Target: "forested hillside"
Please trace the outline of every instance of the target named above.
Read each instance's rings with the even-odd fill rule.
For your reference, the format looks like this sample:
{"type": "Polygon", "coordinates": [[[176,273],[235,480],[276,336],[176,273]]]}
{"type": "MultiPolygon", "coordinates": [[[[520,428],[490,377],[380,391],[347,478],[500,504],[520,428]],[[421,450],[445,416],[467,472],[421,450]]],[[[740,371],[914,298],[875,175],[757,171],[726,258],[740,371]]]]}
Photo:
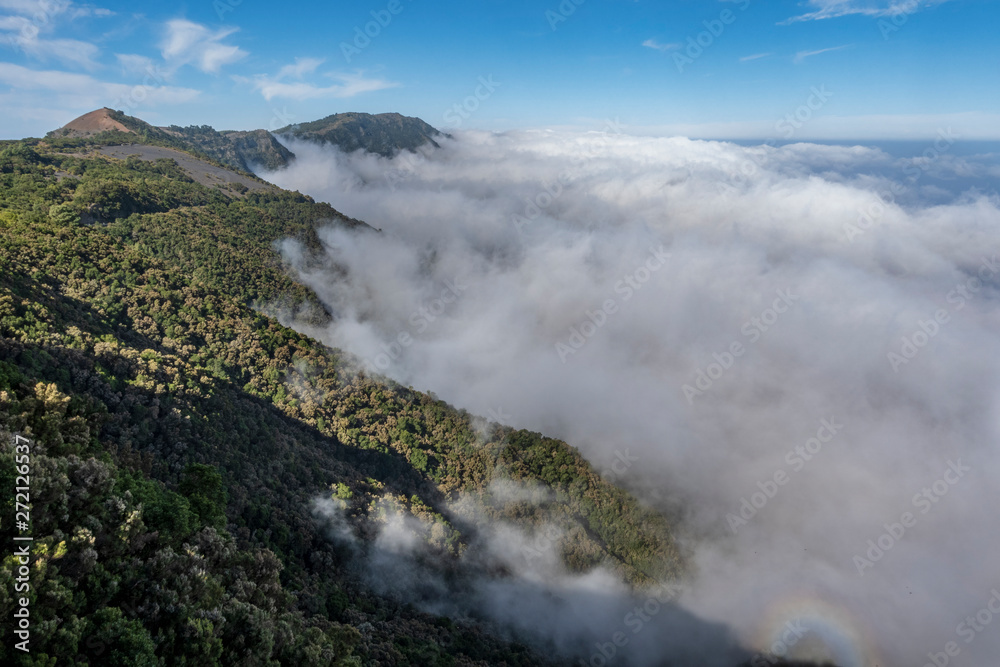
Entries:
{"type": "MultiPolygon", "coordinates": [[[[352,564],[354,547],[333,541],[314,509],[317,498],[333,499],[361,544],[394,511],[410,517],[445,570],[475,541],[481,525],[454,510],[457,499],[474,500],[484,517],[511,522],[530,534],[544,525],[560,526],[559,550],[568,569],[582,572],[601,564],[640,585],[678,574],[681,564],[665,521],[598,476],[572,447],[541,435],[483,423],[429,395],[351,370],[340,353],[282,326],[261,312],[280,303],[309,311],[318,322],[328,317],[308,290],[287,277],[271,244],[292,236],[315,248],[318,225],[361,225],[302,195],[282,191],[234,193],[197,184],[173,161],[116,160],[90,151],[116,135],[5,143],[0,152],[0,481],[11,490],[16,476],[12,433],[32,439],[31,500],[33,507],[32,651],[29,658],[2,643],[4,664],[146,665],[363,664],[402,665],[538,665],[553,660],[469,621],[454,621],[422,613],[402,599],[373,593],[352,564]],[[500,479],[547,488],[548,502],[533,506],[492,493],[500,479]]],[[[15,606],[10,567],[3,568],[0,613],[8,624],[15,606]]],[[[5,490],[0,522],[6,544],[12,539],[13,497],[5,490]]]]}
{"type": "Polygon", "coordinates": [[[242,171],[251,172],[255,166],[270,170],[274,170],[287,166],[295,156],[283,146],[266,130],[261,129],[249,131],[228,131],[220,132],[208,126],[191,126],[187,127],[171,126],[163,129],[168,133],[189,142],[200,150],[225,164],[242,171]]]}

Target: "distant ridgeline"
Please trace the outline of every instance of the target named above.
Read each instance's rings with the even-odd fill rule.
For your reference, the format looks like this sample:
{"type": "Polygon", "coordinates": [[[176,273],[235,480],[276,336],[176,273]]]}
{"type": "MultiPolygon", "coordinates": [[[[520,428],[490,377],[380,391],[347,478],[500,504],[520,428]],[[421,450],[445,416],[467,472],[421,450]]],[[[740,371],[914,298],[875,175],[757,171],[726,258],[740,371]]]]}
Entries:
{"type": "Polygon", "coordinates": [[[102,140],[111,140],[109,133],[135,134],[143,137],[144,141],[194,152],[215,162],[245,172],[252,172],[255,167],[273,171],[289,164],[295,156],[277,140],[274,135],[336,145],[346,152],[365,150],[389,158],[404,150],[414,151],[425,145],[439,146],[434,139],[446,136],[420,119],[389,113],[375,115],[362,113],[340,113],[312,122],[287,126],[272,133],[263,129],[247,131],[218,131],[206,125],[183,127],[175,126],[157,127],[119,111],[103,108],[89,113],[48,134],[47,138],[84,138],[101,136],[102,140]]]}
{"type": "MultiPolygon", "coordinates": [[[[396,516],[421,546],[421,564],[460,590],[475,576],[509,577],[506,567],[476,551],[490,525],[500,521],[530,536],[558,528],[539,548],[551,548],[570,573],[603,567],[638,587],[679,577],[684,568],[668,521],[601,477],[571,445],[534,433],[488,423],[426,394],[362,373],[346,355],[281,325],[263,312],[282,307],[321,327],[330,317],[311,290],[289,277],[273,247],[278,239],[297,238],[310,250],[319,251],[318,227],[331,224],[378,232],[300,194],[282,190],[230,168],[286,163],[292,156],[266,132],[220,133],[208,128],[159,128],[104,108],[42,138],[0,144],[0,535],[4,545],[30,545],[28,587],[15,594],[11,551],[0,571],[0,663],[12,665],[509,665],[577,664],[475,619],[453,620],[421,611],[408,599],[375,591],[364,571],[375,537],[396,516]],[[30,485],[32,542],[15,542],[15,485],[30,485]],[[30,609],[30,655],[14,649],[14,610],[30,609]],[[30,443],[30,483],[19,480],[14,438],[30,443]],[[511,485],[540,491],[545,501],[527,504],[511,485]]],[[[336,115],[286,132],[337,143],[361,136],[360,146],[388,152],[434,140],[433,127],[397,115],[367,116],[336,115]]]]}

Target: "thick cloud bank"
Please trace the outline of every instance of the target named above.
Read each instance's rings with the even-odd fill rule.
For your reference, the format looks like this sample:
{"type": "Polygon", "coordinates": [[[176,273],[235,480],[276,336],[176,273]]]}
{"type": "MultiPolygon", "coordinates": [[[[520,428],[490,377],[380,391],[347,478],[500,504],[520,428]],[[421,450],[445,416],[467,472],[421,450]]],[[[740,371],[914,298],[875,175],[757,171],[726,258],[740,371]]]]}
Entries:
{"type": "Polygon", "coordinates": [[[913,159],[899,159],[875,148],[800,144],[746,148],[719,142],[639,138],[608,131],[579,134],[550,132],[462,133],[432,153],[385,159],[296,143],[296,163],[267,179],[314,196],[383,230],[383,234],[325,230],[326,263],[304,262],[300,248],[288,241],[281,248],[295,269],[336,315],[331,328],[308,332],[358,355],[370,368],[480,414],[568,440],[610,477],[676,517],[697,568],[680,601],[694,615],[727,625],[752,648],[834,659],[841,665],[991,664],[1000,651],[1000,484],[1000,374],[1000,203],[994,189],[1000,171],[988,157],[959,157],[948,130],[913,159]]]}

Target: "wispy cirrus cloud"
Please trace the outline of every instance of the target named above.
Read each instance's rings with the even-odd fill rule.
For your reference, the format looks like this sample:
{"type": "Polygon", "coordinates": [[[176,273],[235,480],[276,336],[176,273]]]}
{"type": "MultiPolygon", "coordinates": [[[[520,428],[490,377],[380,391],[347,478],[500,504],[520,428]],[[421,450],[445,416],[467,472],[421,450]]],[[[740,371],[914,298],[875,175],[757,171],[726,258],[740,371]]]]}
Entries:
{"type": "Polygon", "coordinates": [[[291,77],[301,79],[305,76],[314,72],[326,60],[317,58],[300,57],[295,59],[295,63],[285,66],[280,69],[276,78],[280,80],[286,78],[291,77]]]}
{"type": "Polygon", "coordinates": [[[913,13],[951,0],[808,0],[807,4],[815,9],[814,11],[788,18],[780,24],[787,24],[804,21],[820,20],[852,15],[861,15],[873,17],[893,16],[913,13]]]}
{"type": "Polygon", "coordinates": [[[55,61],[73,67],[77,67],[92,71],[98,68],[97,58],[100,52],[99,48],[92,43],[71,39],[41,39],[36,35],[26,37],[23,33],[10,37],[8,44],[32,58],[44,63],[55,61]]]}
{"type": "MultiPolygon", "coordinates": [[[[12,88],[11,95],[24,104],[32,104],[69,109],[81,109],[88,110],[110,104],[129,95],[134,86],[100,80],[90,75],[56,70],[36,70],[10,63],[0,63],[0,84],[12,88]]],[[[198,90],[169,86],[149,87],[145,92],[148,104],[178,104],[192,101],[200,94],[198,90]]]]}
{"type": "Polygon", "coordinates": [[[203,25],[184,19],[177,19],[167,22],[165,36],[161,44],[161,54],[165,61],[174,69],[189,64],[206,73],[218,73],[222,67],[237,62],[249,54],[235,45],[222,43],[226,38],[237,32],[237,28],[224,28],[214,31],[203,25]]]}
{"type": "Polygon", "coordinates": [[[143,55],[133,54],[115,54],[118,63],[121,69],[122,75],[142,75],[152,70],[155,66],[152,59],[143,55]]]}
{"type": "Polygon", "coordinates": [[[265,99],[269,101],[277,96],[301,101],[311,99],[327,97],[340,98],[349,98],[363,93],[381,90],[398,86],[400,84],[382,79],[368,79],[362,76],[350,74],[333,74],[329,76],[341,82],[326,86],[320,86],[305,82],[282,82],[265,79],[259,79],[255,81],[254,88],[262,93],[265,99]]]}
{"type": "Polygon", "coordinates": [[[51,35],[63,24],[85,16],[111,16],[114,12],[94,7],[81,7],[65,0],[0,0],[0,12],[10,13],[0,17],[0,42],[29,57],[44,63],[55,61],[71,67],[92,70],[98,69],[97,59],[101,50],[93,43],[70,38],[52,39],[51,35]]]}
{"type": "Polygon", "coordinates": [[[25,16],[41,16],[43,15],[52,16],[64,13],[72,7],[72,3],[65,0],[53,0],[49,2],[45,0],[0,0],[0,10],[6,11],[25,16]]]}
{"type": "Polygon", "coordinates": [[[762,53],[754,54],[746,56],[739,58],[739,62],[746,62],[760,59],[768,57],[775,55],[771,52],[762,53]]]}
{"type": "Polygon", "coordinates": [[[237,81],[248,83],[268,101],[277,97],[292,99],[300,101],[319,98],[348,98],[361,94],[396,87],[398,83],[379,78],[367,78],[363,72],[328,72],[321,75],[336,82],[331,84],[315,83],[303,80],[306,76],[313,74],[324,61],[320,59],[310,58],[297,58],[295,63],[283,66],[275,76],[260,74],[252,78],[234,77],[237,81]]]}
{"type": "Polygon", "coordinates": [[[68,0],[0,0],[0,11],[23,17],[38,30],[51,27],[54,20],[59,16],[71,20],[90,16],[103,17],[113,16],[115,12],[100,7],[76,5],[68,0]]]}
{"type": "Polygon", "coordinates": [[[662,43],[653,38],[645,40],[642,44],[642,46],[659,51],[664,52],[681,48],[683,46],[678,43],[662,43]]]}
{"type": "Polygon", "coordinates": [[[847,44],[810,51],[798,51],[793,58],[793,62],[796,64],[800,64],[808,58],[825,53],[842,50],[853,46],[853,44],[847,44]]]}

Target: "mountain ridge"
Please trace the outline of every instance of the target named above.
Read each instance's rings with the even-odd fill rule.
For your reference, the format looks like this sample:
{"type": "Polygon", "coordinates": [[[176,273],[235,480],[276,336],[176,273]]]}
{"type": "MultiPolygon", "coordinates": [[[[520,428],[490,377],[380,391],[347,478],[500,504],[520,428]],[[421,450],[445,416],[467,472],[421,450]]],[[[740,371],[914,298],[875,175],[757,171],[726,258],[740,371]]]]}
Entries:
{"type": "Polygon", "coordinates": [[[415,152],[425,146],[440,147],[435,139],[446,135],[420,119],[396,113],[371,114],[354,112],[337,113],[312,122],[289,125],[272,132],[264,129],[246,130],[217,130],[208,125],[194,126],[155,126],[136,117],[105,107],[87,113],[48,133],[45,138],[88,138],[107,132],[119,132],[173,141],[241,172],[252,173],[260,169],[272,171],[286,167],[296,157],[277,137],[284,137],[337,146],[345,152],[364,150],[389,159],[402,151],[415,152]]]}

